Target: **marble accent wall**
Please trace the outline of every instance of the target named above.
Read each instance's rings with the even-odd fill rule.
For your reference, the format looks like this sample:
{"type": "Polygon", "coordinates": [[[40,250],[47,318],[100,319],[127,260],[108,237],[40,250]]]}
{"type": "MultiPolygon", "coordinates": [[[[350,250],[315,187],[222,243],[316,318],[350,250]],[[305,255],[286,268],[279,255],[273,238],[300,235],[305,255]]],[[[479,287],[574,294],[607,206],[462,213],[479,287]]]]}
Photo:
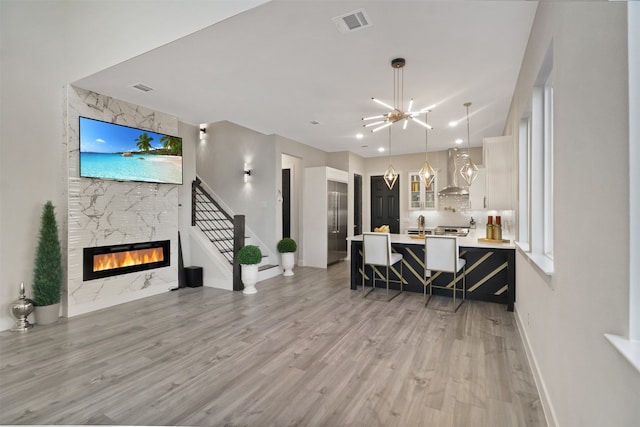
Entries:
{"type": "Polygon", "coordinates": [[[70,86],[67,91],[68,180],[68,246],[67,315],[72,316],[167,291],[178,284],[178,185],[126,182],[79,178],[79,116],[91,118],[172,135],[178,135],[178,118],[95,93],[70,86]],[[171,265],[167,267],[88,281],[82,281],[83,247],[143,242],[151,240],[171,240],[171,265]]]}

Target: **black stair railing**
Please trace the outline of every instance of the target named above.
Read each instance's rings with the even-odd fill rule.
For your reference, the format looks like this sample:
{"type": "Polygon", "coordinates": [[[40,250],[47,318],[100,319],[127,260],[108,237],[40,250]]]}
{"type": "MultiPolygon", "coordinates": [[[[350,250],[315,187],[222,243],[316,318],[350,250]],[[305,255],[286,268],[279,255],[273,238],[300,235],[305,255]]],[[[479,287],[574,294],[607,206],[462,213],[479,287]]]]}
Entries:
{"type": "Polygon", "coordinates": [[[216,248],[233,267],[233,290],[243,290],[240,274],[240,267],[237,261],[237,254],[240,248],[244,246],[245,238],[245,219],[244,215],[236,215],[232,217],[223,209],[203,187],[199,178],[192,182],[192,226],[197,226],[207,237],[216,248]]]}

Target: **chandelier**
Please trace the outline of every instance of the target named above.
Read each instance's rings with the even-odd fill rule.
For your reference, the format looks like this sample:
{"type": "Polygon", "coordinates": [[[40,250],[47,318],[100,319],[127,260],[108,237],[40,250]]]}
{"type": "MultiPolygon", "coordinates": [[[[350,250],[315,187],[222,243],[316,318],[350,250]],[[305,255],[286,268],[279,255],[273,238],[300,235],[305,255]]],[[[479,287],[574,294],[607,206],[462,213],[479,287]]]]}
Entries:
{"type": "Polygon", "coordinates": [[[430,106],[417,111],[412,111],[413,101],[411,98],[406,113],[402,108],[404,101],[404,93],[403,89],[404,83],[404,78],[403,73],[406,62],[404,58],[396,58],[391,61],[391,65],[394,73],[393,102],[393,106],[386,103],[375,98],[372,98],[373,101],[382,106],[391,110],[384,114],[362,118],[363,121],[372,121],[362,126],[367,127],[374,127],[370,132],[375,132],[390,126],[395,123],[403,121],[403,129],[406,129],[409,119],[428,129],[433,129],[427,122],[424,122],[418,118],[419,115],[433,108],[435,106],[430,106]]]}
{"type": "Polygon", "coordinates": [[[461,169],[460,168],[460,173],[469,187],[473,182],[478,174],[478,168],[471,159],[470,146],[469,116],[469,107],[472,103],[468,102],[462,105],[466,106],[467,126],[467,139],[468,145],[465,162],[461,169]]]}

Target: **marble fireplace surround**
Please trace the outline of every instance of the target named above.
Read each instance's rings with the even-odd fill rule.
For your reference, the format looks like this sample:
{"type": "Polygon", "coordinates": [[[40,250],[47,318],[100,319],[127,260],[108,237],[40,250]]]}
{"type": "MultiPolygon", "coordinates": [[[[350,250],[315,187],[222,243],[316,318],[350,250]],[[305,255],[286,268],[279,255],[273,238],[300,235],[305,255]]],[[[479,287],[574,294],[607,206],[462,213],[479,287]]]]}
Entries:
{"type": "Polygon", "coordinates": [[[79,116],[101,120],[172,135],[178,135],[178,118],[68,85],[66,92],[66,137],[68,152],[67,269],[66,308],[66,315],[73,316],[167,291],[178,286],[178,225],[179,185],[113,181],[79,178],[79,116]],[[83,250],[87,247],[128,244],[161,240],[170,240],[171,264],[166,267],[91,280],[83,282],[83,250]]]}

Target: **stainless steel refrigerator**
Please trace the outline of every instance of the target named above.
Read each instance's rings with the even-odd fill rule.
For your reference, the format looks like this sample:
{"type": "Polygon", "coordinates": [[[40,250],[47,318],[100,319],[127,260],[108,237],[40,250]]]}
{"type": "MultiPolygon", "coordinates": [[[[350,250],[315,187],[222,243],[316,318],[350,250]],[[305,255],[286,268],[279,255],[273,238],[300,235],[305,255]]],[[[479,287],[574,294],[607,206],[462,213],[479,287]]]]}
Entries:
{"type": "Polygon", "coordinates": [[[342,260],[347,256],[347,194],[347,184],[342,182],[332,181],[327,181],[328,191],[328,209],[327,213],[328,239],[327,265],[333,264],[342,260]]]}

